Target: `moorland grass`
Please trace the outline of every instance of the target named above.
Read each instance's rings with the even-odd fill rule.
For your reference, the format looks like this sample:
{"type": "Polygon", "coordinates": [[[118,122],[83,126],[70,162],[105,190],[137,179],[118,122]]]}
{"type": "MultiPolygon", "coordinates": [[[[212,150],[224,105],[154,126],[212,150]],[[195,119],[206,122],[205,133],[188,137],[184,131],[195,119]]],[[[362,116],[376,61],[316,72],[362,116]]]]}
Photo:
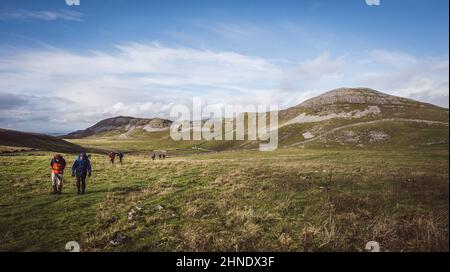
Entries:
{"type": "MultiPolygon", "coordinates": [[[[92,158],[93,174],[88,180],[87,194],[77,196],[74,180],[66,170],[63,195],[51,195],[50,172],[49,162],[52,154],[44,152],[26,152],[0,157],[0,251],[63,251],[67,241],[78,241],[82,251],[363,251],[367,242],[372,240],[379,241],[382,251],[448,251],[448,217],[449,213],[448,150],[443,149],[403,150],[325,150],[290,148],[267,153],[254,151],[224,152],[177,156],[170,156],[165,160],[151,160],[148,155],[126,155],[123,165],[111,165],[105,155],[94,154],[92,158]]],[[[76,158],[72,155],[65,155],[69,167],[76,158]]]]}

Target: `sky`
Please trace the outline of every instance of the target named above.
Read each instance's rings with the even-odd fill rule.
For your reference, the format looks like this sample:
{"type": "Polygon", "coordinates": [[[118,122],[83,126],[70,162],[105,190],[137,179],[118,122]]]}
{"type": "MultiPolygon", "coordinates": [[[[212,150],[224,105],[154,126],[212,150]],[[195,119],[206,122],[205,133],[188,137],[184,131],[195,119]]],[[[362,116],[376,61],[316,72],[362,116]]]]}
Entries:
{"type": "Polygon", "coordinates": [[[192,97],[201,97],[204,103],[220,108],[227,104],[252,104],[277,105],[281,109],[296,105],[309,98],[339,87],[368,87],[387,93],[431,103],[449,108],[449,0],[380,0],[380,5],[367,5],[366,0],[111,0],[80,0],[79,6],[70,6],[63,0],[0,0],[0,127],[25,131],[63,133],[88,127],[105,118],[121,115],[150,118],[157,117],[168,118],[171,107],[177,104],[192,105],[192,97]]]}

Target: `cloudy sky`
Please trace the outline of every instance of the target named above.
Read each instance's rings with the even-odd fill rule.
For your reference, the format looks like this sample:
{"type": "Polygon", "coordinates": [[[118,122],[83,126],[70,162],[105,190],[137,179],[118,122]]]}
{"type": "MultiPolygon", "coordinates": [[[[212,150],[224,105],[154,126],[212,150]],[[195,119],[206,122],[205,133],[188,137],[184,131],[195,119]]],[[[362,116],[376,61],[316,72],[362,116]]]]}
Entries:
{"type": "Polygon", "coordinates": [[[129,115],[139,117],[168,117],[171,106],[181,103],[189,105],[193,96],[200,96],[206,103],[220,106],[226,104],[275,104],[282,108],[296,105],[306,99],[338,87],[370,87],[387,93],[416,99],[448,107],[449,93],[449,6],[449,0],[381,0],[381,6],[367,6],[365,0],[245,0],[159,0],[81,0],[81,6],[68,6],[65,0],[1,0],[0,5],[0,127],[37,132],[66,132],[87,127],[102,119],[119,115],[129,115]]]}

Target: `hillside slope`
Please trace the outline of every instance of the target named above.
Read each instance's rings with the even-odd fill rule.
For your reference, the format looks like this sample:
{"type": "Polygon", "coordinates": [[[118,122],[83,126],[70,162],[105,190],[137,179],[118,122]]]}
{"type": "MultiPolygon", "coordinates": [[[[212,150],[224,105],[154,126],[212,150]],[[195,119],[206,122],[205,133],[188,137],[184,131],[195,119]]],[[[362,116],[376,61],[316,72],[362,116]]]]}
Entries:
{"type": "Polygon", "coordinates": [[[316,147],[346,146],[361,147],[398,146],[409,147],[443,145],[448,145],[448,132],[449,110],[437,106],[409,99],[390,95],[375,90],[364,88],[341,88],[324,93],[317,97],[308,100],[294,107],[279,112],[280,124],[279,135],[281,144],[288,146],[304,146],[312,145],[316,147]]]}
{"type": "Polygon", "coordinates": [[[26,148],[30,148],[39,150],[60,152],[71,153],[77,153],[85,150],[80,146],[55,137],[43,134],[22,132],[4,129],[0,129],[0,145],[4,146],[26,148]]]}

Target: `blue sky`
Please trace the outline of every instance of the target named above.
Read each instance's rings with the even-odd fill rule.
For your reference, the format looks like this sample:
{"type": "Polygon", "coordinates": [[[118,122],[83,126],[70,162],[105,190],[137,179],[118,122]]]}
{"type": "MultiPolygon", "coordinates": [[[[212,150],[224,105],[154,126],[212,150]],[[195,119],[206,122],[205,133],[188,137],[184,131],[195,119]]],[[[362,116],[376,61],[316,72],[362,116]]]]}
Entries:
{"type": "Polygon", "coordinates": [[[85,127],[103,118],[121,114],[148,117],[158,116],[167,117],[168,110],[173,103],[189,103],[191,96],[202,96],[209,104],[248,103],[278,104],[282,108],[295,105],[308,98],[333,88],[360,86],[372,87],[388,93],[426,101],[448,107],[448,55],[449,47],[448,0],[381,0],[381,6],[367,6],[364,0],[295,0],[291,1],[251,0],[242,1],[196,0],[170,1],[81,0],[81,6],[67,6],[64,0],[33,1],[17,0],[1,0],[0,5],[0,99],[0,127],[37,131],[68,131],[85,127]]]}

